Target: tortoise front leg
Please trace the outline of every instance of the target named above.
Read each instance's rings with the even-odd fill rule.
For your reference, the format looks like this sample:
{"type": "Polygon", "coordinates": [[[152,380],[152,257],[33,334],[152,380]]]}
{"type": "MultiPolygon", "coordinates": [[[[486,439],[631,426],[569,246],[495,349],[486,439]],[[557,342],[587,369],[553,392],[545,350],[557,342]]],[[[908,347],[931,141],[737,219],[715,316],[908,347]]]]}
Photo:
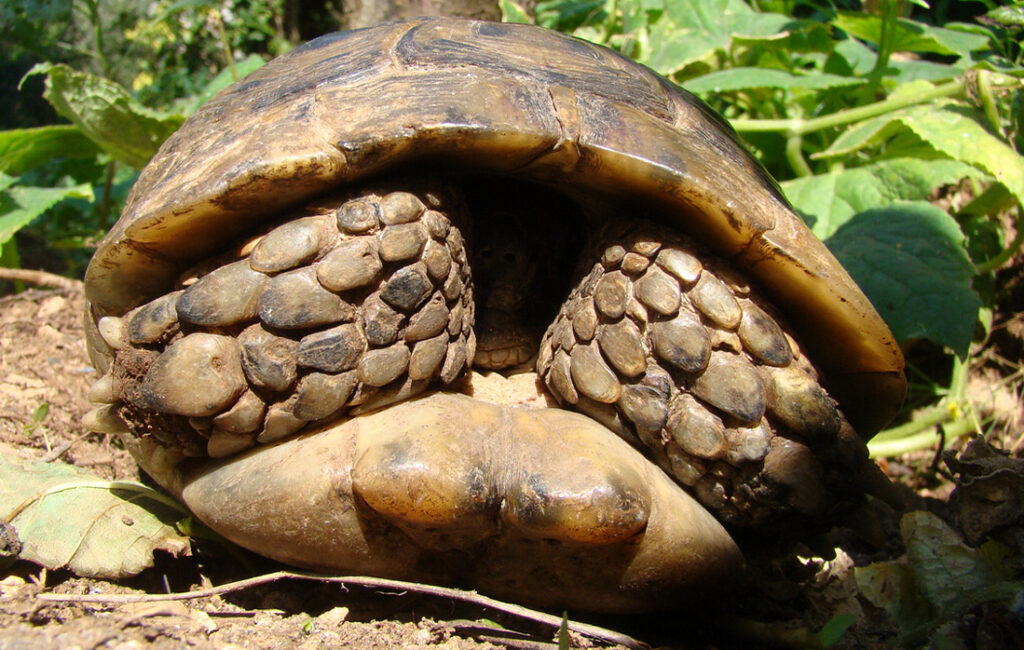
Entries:
{"type": "Polygon", "coordinates": [[[836,504],[829,499],[854,472],[831,474],[830,465],[856,467],[866,451],[825,390],[815,369],[770,306],[742,277],[696,242],[650,223],[637,222],[603,229],[587,247],[579,281],[545,335],[538,360],[538,371],[554,396],[650,450],[652,457],[681,483],[691,488],[700,501],[730,524],[747,525],[820,514],[836,504]]]}
{"type": "Polygon", "coordinates": [[[368,411],[419,393],[431,385],[448,384],[465,372],[474,355],[473,292],[463,235],[464,209],[458,197],[409,181],[415,192],[362,190],[304,207],[232,252],[204,262],[184,273],[172,291],[119,317],[100,318],[98,328],[113,361],[91,396],[103,406],[88,419],[88,425],[101,430],[130,429],[139,435],[154,435],[194,456],[226,457],[252,446],[281,440],[315,423],[368,411]]]}

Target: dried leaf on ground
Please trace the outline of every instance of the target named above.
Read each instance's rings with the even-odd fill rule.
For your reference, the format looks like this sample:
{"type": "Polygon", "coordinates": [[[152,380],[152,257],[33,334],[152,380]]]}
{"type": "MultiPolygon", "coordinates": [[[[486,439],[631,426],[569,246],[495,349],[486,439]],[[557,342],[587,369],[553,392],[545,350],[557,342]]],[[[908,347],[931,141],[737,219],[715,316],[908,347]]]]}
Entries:
{"type": "Polygon", "coordinates": [[[977,548],[966,545],[957,532],[936,515],[923,511],[914,511],[903,516],[900,529],[907,551],[905,556],[895,561],[878,563],[855,569],[856,580],[862,596],[874,605],[887,611],[902,631],[902,643],[913,646],[922,643],[945,622],[954,620],[972,607],[990,602],[1005,601],[1022,592],[1024,584],[1012,580],[1013,572],[1004,561],[1010,549],[995,541],[989,541],[977,548]]]}
{"type": "Polygon", "coordinates": [[[38,563],[50,569],[67,568],[81,576],[110,579],[129,577],[153,565],[154,550],[163,550],[175,555],[186,554],[190,548],[188,539],[177,532],[172,522],[182,516],[154,498],[164,498],[145,486],[121,482],[108,482],[63,463],[14,462],[0,455],[0,515],[15,528],[22,545],[20,558],[38,563]]]}

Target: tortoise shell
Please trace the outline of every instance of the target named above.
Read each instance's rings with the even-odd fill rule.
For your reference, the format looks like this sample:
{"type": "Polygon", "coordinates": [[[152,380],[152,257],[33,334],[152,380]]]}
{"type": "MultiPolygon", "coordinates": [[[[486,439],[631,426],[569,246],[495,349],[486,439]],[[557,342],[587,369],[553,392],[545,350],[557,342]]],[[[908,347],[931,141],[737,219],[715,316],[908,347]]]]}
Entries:
{"type": "Polygon", "coordinates": [[[793,211],[772,179],[741,145],[732,129],[696,97],[610,50],[560,34],[523,25],[425,18],[321,37],[274,60],[211,100],[163,145],[137,181],[122,216],[101,244],[86,274],[86,291],[94,316],[119,315],[163,292],[181,271],[286,208],[377,175],[415,165],[494,172],[554,185],[590,200],[640,203],[668,224],[701,240],[761,285],[785,313],[826,375],[833,393],[863,437],[891,419],[905,392],[902,355],[888,328],[843,268],[793,211]]]}

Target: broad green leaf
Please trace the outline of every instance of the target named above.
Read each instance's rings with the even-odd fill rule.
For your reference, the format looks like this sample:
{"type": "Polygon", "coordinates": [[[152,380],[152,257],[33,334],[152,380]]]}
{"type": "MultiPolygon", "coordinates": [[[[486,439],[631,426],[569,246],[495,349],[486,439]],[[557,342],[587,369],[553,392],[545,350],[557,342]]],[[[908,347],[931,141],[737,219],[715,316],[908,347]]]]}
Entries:
{"type": "Polygon", "coordinates": [[[900,628],[904,630],[913,629],[926,624],[933,619],[936,613],[934,608],[920,592],[912,571],[906,564],[899,562],[881,562],[854,568],[854,575],[860,595],[873,605],[886,611],[900,628]]]}
{"type": "Polygon", "coordinates": [[[939,107],[931,105],[914,107],[899,117],[900,121],[937,150],[952,158],[975,166],[991,175],[1005,186],[1020,202],[1024,203],[1024,158],[1001,140],[987,131],[975,120],[965,113],[965,109],[955,104],[939,107]]]}
{"type": "Polygon", "coordinates": [[[990,175],[1005,186],[1020,202],[1024,203],[1024,158],[1000,139],[987,131],[969,114],[969,110],[953,102],[943,106],[929,105],[916,106],[894,113],[867,120],[854,125],[838,137],[828,149],[812,157],[819,158],[845,156],[864,147],[881,142],[901,132],[912,133],[939,154],[974,166],[990,175]]]}
{"type": "Polygon", "coordinates": [[[500,8],[503,22],[514,23],[532,24],[533,22],[523,6],[513,0],[499,0],[499,8],[500,8]]]}
{"type": "Polygon", "coordinates": [[[9,175],[0,170],[0,190],[3,190],[17,182],[19,180],[17,177],[9,175]]]}
{"type": "Polygon", "coordinates": [[[1001,25],[1009,27],[1024,27],[1024,5],[1016,6],[1004,6],[993,9],[986,14],[987,18],[1001,25]]]}
{"type": "Polygon", "coordinates": [[[966,63],[971,61],[973,53],[981,51],[988,48],[991,35],[977,25],[965,25],[966,29],[949,28],[949,27],[926,26],[927,32],[944,46],[960,55],[962,63],[966,63]]]}
{"type": "Polygon", "coordinates": [[[565,32],[572,32],[585,23],[604,20],[608,19],[607,14],[603,9],[606,0],[543,0],[537,3],[534,10],[537,24],[544,27],[565,32]]]}
{"type": "Polygon", "coordinates": [[[618,0],[618,6],[622,16],[622,31],[627,34],[647,29],[649,25],[659,19],[664,10],[664,0],[618,0]]]}
{"type": "Polygon", "coordinates": [[[1002,564],[993,546],[974,549],[964,543],[957,532],[936,515],[922,510],[906,513],[901,519],[900,527],[910,567],[923,594],[940,610],[952,611],[967,593],[1012,578],[1012,570],[1002,564]]]}
{"type": "Polygon", "coordinates": [[[732,44],[736,46],[749,47],[757,47],[765,49],[780,50],[788,54],[796,52],[810,52],[831,53],[834,45],[829,27],[825,24],[816,21],[792,19],[786,26],[786,30],[779,33],[755,36],[738,34],[733,36],[732,44]]]}
{"type": "Polygon", "coordinates": [[[899,202],[887,207],[865,211],[853,216],[826,241],[829,248],[863,290],[900,342],[925,338],[949,347],[961,357],[966,355],[981,302],[971,285],[973,268],[963,247],[963,236],[955,220],[942,210],[926,202],[899,202]]]}
{"type": "Polygon", "coordinates": [[[903,83],[921,80],[938,82],[951,80],[960,74],[960,70],[951,66],[922,60],[889,60],[888,67],[894,70],[895,74],[890,74],[890,78],[898,83],[903,83]]]}
{"type": "Polygon", "coordinates": [[[934,189],[940,186],[957,182],[965,177],[982,178],[983,174],[968,164],[946,159],[927,160],[916,158],[894,158],[855,168],[808,177],[799,178],[781,183],[783,190],[794,206],[805,218],[815,235],[822,239],[827,239],[855,214],[874,208],[881,208],[899,200],[926,200],[934,189]]]}
{"type": "Polygon", "coordinates": [[[63,64],[37,64],[27,75],[46,74],[45,98],[54,106],[58,113],[79,127],[84,134],[117,160],[133,167],[140,168],[150,159],[160,145],[183,121],[183,115],[158,113],[141,105],[122,87],[110,81],[85,72],[78,72],[63,64]]]}
{"type": "Polygon", "coordinates": [[[887,114],[868,119],[855,123],[837,137],[828,148],[811,156],[815,159],[824,159],[838,157],[845,157],[854,152],[887,139],[905,128],[895,119],[895,114],[887,114]]]}
{"type": "Polygon", "coordinates": [[[0,131],[0,172],[18,175],[56,157],[92,157],[99,153],[97,146],[83,134],[76,125],[53,125],[43,127],[0,131]]]}
{"type": "MultiPolygon", "coordinates": [[[[893,51],[924,52],[947,55],[953,55],[969,58],[971,52],[987,47],[988,39],[974,34],[935,27],[900,17],[892,26],[891,45],[893,51]]],[[[858,38],[874,44],[880,44],[883,19],[879,17],[858,12],[846,12],[840,11],[834,22],[835,26],[858,38]]]]}
{"type": "MultiPolygon", "coordinates": [[[[901,112],[893,112],[864,120],[855,123],[837,137],[827,149],[812,155],[812,158],[819,159],[835,157],[844,157],[857,150],[881,142],[907,129],[896,120],[901,112]]],[[[923,80],[918,80],[899,85],[889,94],[888,99],[913,98],[933,89],[935,85],[923,80]]]]}
{"type": "Polygon", "coordinates": [[[781,14],[755,12],[743,0],[674,0],[666,3],[665,11],[657,22],[652,25],[650,30],[651,54],[647,60],[641,61],[663,74],[670,76],[682,70],[692,63],[728,50],[735,35],[752,36],[762,36],[780,33],[794,20],[781,14]]]}
{"type": "Polygon", "coordinates": [[[13,525],[23,545],[20,557],[51,569],[68,568],[79,576],[112,579],[129,577],[152,565],[154,550],[163,550],[177,555],[188,552],[189,540],[177,533],[171,522],[183,515],[165,504],[166,497],[141,484],[104,481],[72,466],[60,463],[14,462],[0,456],[0,516],[13,525]]]}
{"type": "Polygon", "coordinates": [[[834,48],[834,52],[844,58],[848,63],[854,74],[861,75],[867,75],[874,68],[877,58],[877,54],[872,50],[856,39],[846,39],[835,44],[834,48]]]}
{"type": "Polygon", "coordinates": [[[863,84],[866,80],[829,74],[796,75],[782,70],[746,67],[736,67],[710,73],[685,82],[684,87],[693,93],[716,92],[726,92],[751,88],[810,89],[820,89],[863,84]]]}
{"type": "MultiPolygon", "coordinates": [[[[194,110],[204,104],[220,91],[235,81],[230,68],[225,68],[205,86],[192,105],[190,110],[194,110]]],[[[242,60],[235,63],[234,69],[240,80],[266,63],[263,57],[253,54],[242,60]]]]}
{"type": "Polygon", "coordinates": [[[79,198],[93,200],[92,186],[86,184],[66,188],[30,187],[15,185],[0,191],[0,246],[8,241],[19,230],[65,198],[79,198]]]}

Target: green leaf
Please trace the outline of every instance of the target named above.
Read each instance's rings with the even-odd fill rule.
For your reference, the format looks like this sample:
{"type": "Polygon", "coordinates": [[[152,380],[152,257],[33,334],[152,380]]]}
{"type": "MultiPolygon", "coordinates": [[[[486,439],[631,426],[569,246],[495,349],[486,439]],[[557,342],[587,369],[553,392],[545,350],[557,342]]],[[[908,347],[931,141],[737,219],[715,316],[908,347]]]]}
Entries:
{"type": "Polygon", "coordinates": [[[754,36],[738,34],[733,36],[731,43],[733,46],[750,47],[756,47],[768,50],[778,50],[788,54],[798,52],[809,52],[832,53],[834,45],[828,25],[816,21],[792,19],[786,25],[784,31],[772,34],[754,36]]]}
{"type": "Polygon", "coordinates": [[[606,0],[543,0],[538,2],[535,7],[536,24],[547,28],[565,32],[572,32],[585,24],[590,24],[595,21],[608,20],[607,12],[602,10],[606,0]]]}
{"type": "Polygon", "coordinates": [[[846,157],[861,149],[888,139],[904,128],[892,115],[888,114],[860,121],[853,124],[845,131],[838,136],[828,148],[811,156],[815,159],[824,159],[840,157],[846,157]]]}
{"type": "Polygon", "coordinates": [[[751,88],[810,89],[820,89],[863,84],[866,80],[830,74],[796,75],[781,70],[749,67],[736,67],[710,73],[685,82],[684,87],[693,93],[716,92],[726,92],[751,88]]]}
{"type": "Polygon", "coordinates": [[[0,172],[17,175],[29,170],[55,157],[93,157],[99,153],[98,147],[82,133],[78,127],[73,125],[54,125],[36,128],[0,131],[0,172]]]}
{"type": "MultiPolygon", "coordinates": [[[[828,148],[813,155],[813,159],[823,159],[837,157],[845,157],[862,148],[879,143],[898,133],[907,129],[897,121],[902,112],[891,112],[854,123],[836,138],[828,148]]],[[[888,99],[895,99],[918,96],[922,93],[933,89],[935,85],[923,80],[918,80],[899,85],[889,94],[888,99]]]]}
{"type": "Polygon", "coordinates": [[[867,75],[874,68],[877,58],[877,54],[872,50],[861,42],[855,39],[846,39],[835,44],[834,48],[834,52],[838,55],[842,56],[848,63],[854,74],[861,75],[867,75]]]}
{"type": "Polygon", "coordinates": [[[996,8],[988,12],[985,16],[992,21],[1001,25],[1008,27],[1024,27],[1024,5],[1016,6],[1004,6],[996,8]]]}
{"type": "Polygon", "coordinates": [[[869,119],[856,124],[838,137],[829,148],[813,157],[822,158],[846,156],[864,147],[879,143],[901,132],[911,132],[939,154],[971,165],[990,175],[1005,186],[1018,201],[1024,203],[1024,158],[999,138],[988,132],[972,116],[972,110],[951,102],[942,106],[930,105],[915,106],[898,112],[869,119]]]}
{"type": "Polygon", "coordinates": [[[967,546],[956,532],[939,517],[923,510],[906,513],[901,519],[900,528],[911,569],[922,592],[940,611],[953,611],[966,593],[1012,578],[1012,571],[1007,568],[993,548],[979,550],[967,546]]]}
{"type": "Polygon", "coordinates": [[[960,75],[960,70],[948,65],[921,60],[890,60],[887,65],[896,72],[890,77],[898,83],[905,83],[920,80],[937,82],[950,80],[960,75]]]}
{"type": "Polygon", "coordinates": [[[966,109],[954,103],[941,107],[927,105],[912,108],[898,118],[904,125],[936,149],[949,157],[972,165],[988,173],[1005,186],[1020,202],[1024,203],[1024,158],[1000,139],[988,132],[974,119],[965,113],[966,109]]]}
{"type": "Polygon", "coordinates": [[[23,429],[23,434],[30,435],[40,426],[49,413],[50,404],[46,401],[44,401],[34,410],[31,422],[25,425],[23,429]]]}
{"type": "Polygon", "coordinates": [[[650,32],[651,53],[646,60],[641,61],[664,75],[671,76],[694,62],[726,52],[730,47],[734,36],[766,36],[782,32],[794,20],[781,14],[755,12],[742,0],[675,0],[666,3],[665,11],[657,22],[652,25],[650,32]]]}
{"type": "Polygon", "coordinates": [[[8,175],[2,171],[0,171],[0,191],[1,191],[11,186],[19,180],[17,177],[8,175]]]}
{"type": "MultiPolygon", "coordinates": [[[[204,87],[202,91],[195,99],[190,109],[194,110],[203,105],[221,90],[235,82],[230,68],[225,68],[204,87]]],[[[242,60],[235,63],[234,71],[241,79],[263,66],[267,62],[263,57],[253,54],[242,60]]]]}
{"type": "Polygon", "coordinates": [[[82,184],[74,187],[60,188],[13,186],[0,191],[0,245],[6,243],[19,230],[65,198],[77,198],[93,200],[92,185],[82,184]]]}
{"type": "Polygon", "coordinates": [[[110,81],[85,72],[77,72],[64,64],[36,64],[26,76],[46,74],[45,98],[54,106],[58,113],[79,127],[84,134],[115,159],[132,167],[141,168],[152,156],[160,145],[183,121],[184,115],[160,113],[142,106],[122,87],[110,81]]]}
{"type": "Polygon", "coordinates": [[[943,185],[955,183],[964,178],[981,178],[985,176],[975,168],[959,161],[944,159],[927,160],[916,158],[894,158],[855,168],[781,182],[784,192],[820,239],[827,239],[840,227],[856,214],[874,208],[881,208],[899,200],[926,200],[934,189],[943,185]]]}
{"type": "Polygon", "coordinates": [[[856,616],[847,612],[846,614],[839,614],[831,618],[822,628],[818,634],[818,638],[819,642],[823,648],[827,648],[833,645],[839,641],[851,625],[856,622],[856,616]]]}
{"type": "Polygon", "coordinates": [[[171,523],[181,514],[168,506],[166,497],[141,484],[104,481],[72,466],[60,463],[13,462],[0,455],[0,516],[14,526],[23,545],[20,557],[51,569],[67,568],[81,576],[110,579],[129,577],[152,565],[154,550],[163,550],[177,555],[188,552],[189,540],[177,533],[171,523]]]}
{"type": "Polygon", "coordinates": [[[500,8],[503,22],[512,23],[532,24],[533,22],[529,15],[526,11],[523,6],[513,0],[499,0],[499,8],[500,8]]]}
{"type": "Polygon", "coordinates": [[[924,598],[909,567],[899,562],[878,562],[865,567],[858,567],[853,570],[860,595],[873,605],[886,611],[903,631],[927,624],[935,615],[934,607],[924,598]]]}
{"type": "Polygon", "coordinates": [[[981,302],[971,285],[973,268],[963,247],[963,236],[956,222],[946,212],[926,202],[901,202],[884,208],[868,210],[853,216],[828,239],[826,244],[863,290],[900,342],[925,338],[947,346],[962,357],[966,355],[981,302]]]}
{"type": "Polygon", "coordinates": [[[618,0],[618,4],[622,17],[622,30],[626,35],[648,29],[649,25],[657,21],[664,12],[664,0],[618,0]]]}
{"type": "MultiPolygon", "coordinates": [[[[893,52],[924,52],[970,58],[970,54],[987,46],[988,39],[978,35],[960,31],[931,26],[901,17],[891,27],[890,41],[893,52]]],[[[877,45],[881,43],[883,18],[858,12],[849,12],[839,11],[834,22],[835,26],[858,38],[877,45]]]]}

